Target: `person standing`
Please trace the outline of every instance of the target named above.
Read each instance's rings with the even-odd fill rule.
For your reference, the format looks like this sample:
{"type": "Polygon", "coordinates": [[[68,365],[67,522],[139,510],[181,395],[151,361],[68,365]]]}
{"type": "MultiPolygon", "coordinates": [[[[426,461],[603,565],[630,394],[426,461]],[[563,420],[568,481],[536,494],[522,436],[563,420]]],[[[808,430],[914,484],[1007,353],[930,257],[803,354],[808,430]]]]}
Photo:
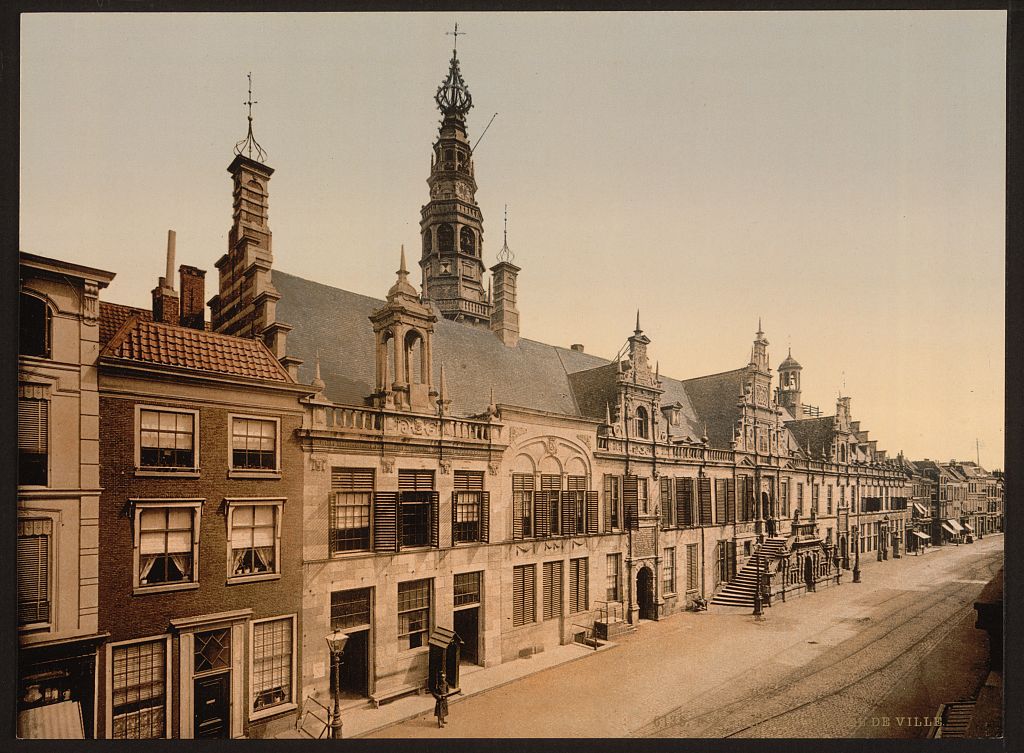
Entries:
{"type": "Polygon", "coordinates": [[[449,688],[446,677],[445,671],[442,667],[439,674],[438,681],[433,694],[435,698],[435,708],[434,713],[437,718],[438,727],[440,728],[445,726],[448,713],[448,704],[449,688]]]}

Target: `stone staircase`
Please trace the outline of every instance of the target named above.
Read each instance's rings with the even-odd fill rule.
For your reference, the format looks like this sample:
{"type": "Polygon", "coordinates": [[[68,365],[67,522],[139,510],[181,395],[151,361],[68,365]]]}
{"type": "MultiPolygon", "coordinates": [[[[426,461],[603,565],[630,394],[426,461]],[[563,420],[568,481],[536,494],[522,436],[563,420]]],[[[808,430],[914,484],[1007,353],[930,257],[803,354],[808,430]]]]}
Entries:
{"type": "Polygon", "coordinates": [[[732,580],[717,591],[711,600],[711,604],[734,607],[753,608],[757,582],[757,562],[761,563],[762,579],[766,575],[785,551],[787,540],[786,536],[767,539],[755,555],[751,556],[732,580]]]}

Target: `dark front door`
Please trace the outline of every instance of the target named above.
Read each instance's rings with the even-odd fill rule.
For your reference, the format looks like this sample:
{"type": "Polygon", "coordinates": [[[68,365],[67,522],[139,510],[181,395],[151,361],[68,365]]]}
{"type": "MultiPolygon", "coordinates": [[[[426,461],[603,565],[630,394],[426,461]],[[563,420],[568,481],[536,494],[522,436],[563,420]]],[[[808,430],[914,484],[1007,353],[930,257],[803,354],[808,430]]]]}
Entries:
{"type": "Polygon", "coordinates": [[[643,567],[637,572],[637,602],[639,609],[639,617],[642,619],[656,619],[656,614],[654,600],[654,594],[653,579],[649,568],[643,567]]]}
{"type": "Polygon", "coordinates": [[[201,677],[194,679],[194,734],[196,738],[229,738],[229,715],[230,671],[216,674],[201,677]]]}
{"type": "Polygon", "coordinates": [[[340,676],[340,690],[343,697],[368,697],[368,680],[369,630],[348,632],[349,638],[341,657],[340,676]]]}
{"type": "Polygon", "coordinates": [[[459,610],[454,612],[453,629],[463,642],[461,653],[461,660],[471,664],[477,664],[479,660],[479,607],[474,607],[459,610]]]}

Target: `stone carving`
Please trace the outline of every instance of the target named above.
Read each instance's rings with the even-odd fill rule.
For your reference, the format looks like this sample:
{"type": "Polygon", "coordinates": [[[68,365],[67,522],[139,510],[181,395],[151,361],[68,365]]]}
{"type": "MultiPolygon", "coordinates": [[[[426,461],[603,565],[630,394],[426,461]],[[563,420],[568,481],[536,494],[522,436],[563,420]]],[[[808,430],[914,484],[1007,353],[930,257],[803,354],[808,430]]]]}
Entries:
{"type": "Polygon", "coordinates": [[[557,438],[553,437],[548,437],[546,440],[546,446],[548,453],[552,455],[557,456],[558,445],[557,438]]]}
{"type": "Polygon", "coordinates": [[[520,427],[511,427],[510,432],[510,442],[514,442],[520,437],[527,433],[527,429],[520,427]]]}
{"type": "Polygon", "coordinates": [[[450,460],[443,459],[439,461],[439,466],[442,474],[450,474],[452,464],[450,460]]]}
{"type": "Polygon", "coordinates": [[[380,460],[382,473],[390,475],[394,473],[395,463],[395,459],[390,457],[387,457],[380,460]]]}
{"type": "Polygon", "coordinates": [[[88,321],[96,321],[98,317],[99,288],[96,282],[86,281],[84,287],[83,312],[83,318],[88,321]]]}
{"type": "Polygon", "coordinates": [[[491,476],[497,476],[500,468],[500,464],[496,462],[490,462],[488,465],[488,471],[491,476]]]}
{"type": "Polygon", "coordinates": [[[310,455],[310,471],[322,472],[326,470],[326,458],[316,455],[310,455]]]}
{"type": "Polygon", "coordinates": [[[577,437],[588,449],[592,449],[592,439],[591,435],[587,434],[578,434],[577,437]]]}

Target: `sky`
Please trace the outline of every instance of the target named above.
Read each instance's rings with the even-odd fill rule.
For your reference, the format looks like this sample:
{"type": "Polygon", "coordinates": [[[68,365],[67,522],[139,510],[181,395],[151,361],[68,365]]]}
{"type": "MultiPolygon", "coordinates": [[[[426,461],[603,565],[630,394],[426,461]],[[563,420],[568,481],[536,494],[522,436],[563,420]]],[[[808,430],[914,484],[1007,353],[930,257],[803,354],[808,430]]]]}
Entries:
{"type": "Polygon", "coordinates": [[[791,351],[802,366],[803,399],[832,414],[838,394],[852,396],[852,414],[889,452],[942,460],[979,458],[988,468],[1002,467],[1004,434],[1005,13],[1001,11],[816,12],[741,13],[26,14],[22,16],[20,250],[117,272],[102,299],[145,307],[163,267],[168,228],[177,231],[177,263],[208,269],[207,296],[216,291],[215,261],[226,251],[231,212],[230,164],[235,143],[246,136],[247,73],[252,72],[254,132],[273,169],[269,213],[275,269],[382,299],[393,282],[401,244],[418,258],[418,225],[439,118],[432,96],[447,72],[456,20],[461,70],[474,98],[467,126],[473,143],[498,112],[474,156],[488,267],[501,247],[503,210],[508,207],[508,242],[518,266],[522,336],[612,358],[633,329],[637,310],[663,374],[684,379],[745,366],[760,317],[774,367],[791,351]]]}

